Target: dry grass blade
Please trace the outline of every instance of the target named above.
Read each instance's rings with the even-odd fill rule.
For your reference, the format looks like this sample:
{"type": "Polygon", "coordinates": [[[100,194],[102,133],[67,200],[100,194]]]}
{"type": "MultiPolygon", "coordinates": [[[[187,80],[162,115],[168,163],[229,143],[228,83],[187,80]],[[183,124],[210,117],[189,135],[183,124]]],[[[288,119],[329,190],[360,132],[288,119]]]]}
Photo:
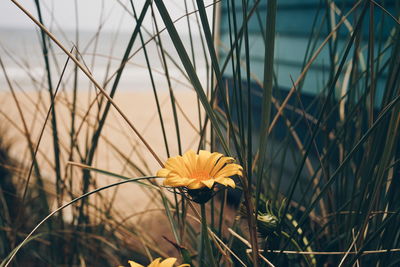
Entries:
{"type": "Polygon", "coordinates": [[[76,59],[74,55],[69,52],[47,28],[43,25],[28,11],[16,0],[10,0],[22,11],[38,26],[43,30],[66,55],[72,60],[99,90],[119,113],[127,123],[129,126],[139,138],[147,148],[162,168],[164,166],[162,161],[151,147],[150,145],[138,131],[114,101],[107,93],[86,68],[76,59]]]}
{"type": "Polygon", "coordinates": [[[76,198],[60,207],[59,207],[53,211],[36,225],[34,228],[25,238],[16,248],[12,253],[6,262],[3,262],[0,266],[2,266],[7,267],[11,262],[14,258],[18,252],[26,243],[36,231],[39,227],[55,214],[67,207],[82,199],[83,199],[91,195],[112,187],[131,182],[136,182],[142,180],[146,180],[154,178],[157,178],[154,176],[150,177],[148,177],[134,178],[111,184],[97,189],[89,192],[77,198],[76,198]]]}
{"type": "MultiPolygon", "coordinates": [[[[307,255],[337,255],[354,254],[352,255],[359,253],[356,251],[300,251],[282,250],[284,251],[278,250],[268,250],[268,253],[282,253],[286,254],[307,255]]],[[[392,249],[386,249],[378,250],[364,251],[361,253],[362,255],[381,254],[395,252],[400,252],[400,248],[396,248],[392,249]]],[[[264,250],[260,250],[260,252],[264,252],[264,250]]],[[[249,253],[252,250],[248,250],[249,253]]]]}
{"type": "MultiPolygon", "coordinates": [[[[238,239],[244,244],[248,247],[251,248],[245,251],[248,253],[252,252],[251,245],[248,241],[230,228],[228,228],[228,230],[232,235],[238,239]]],[[[262,255],[259,253],[259,257],[263,259],[270,267],[276,267],[271,262],[262,255]]],[[[259,252],[263,251],[261,250],[259,250],[259,252]]]]}
{"type": "Polygon", "coordinates": [[[297,87],[302,80],[305,76],[310,68],[321,52],[324,47],[326,46],[329,41],[339,29],[341,25],[347,21],[348,16],[350,16],[359,6],[362,2],[363,1],[357,1],[351,9],[342,18],[336,25],[318,48],[311,58],[307,63],[303,70],[294,83],[285,99],[282,103],[281,106],[277,112],[270,125],[269,130],[270,131],[276,124],[283,110],[287,104],[289,100],[295,91],[295,86],[297,87]]]}
{"type": "Polygon", "coordinates": [[[177,257],[177,262],[194,266],[361,266],[366,265],[393,266],[400,262],[399,240],[400,184],[396,176],[400,171],[400,79],[399,7],[396,0],[343,1],[311,1],[305,5],[301,0],[283,1],[213,1],[189,0],[174,2],[158,0],[132,1],[100,1],[90,4],[90,14],[85,14],[87,4],[79,1],[51,3],[35,0],[32,7],[20,0],[4,2],[17,16],[34,27],[26,30],[1,28],[0,84],[8,91],[2,91],[0,116],[16,140],[16,146],[9,148],[4,161],[0,139],[0,267],[15,265],[118,266],[131,260],[145,266],[156,258],[177,257]],[[158,173],[178,187],[162,186],[158,177],[149,176],[162,166],[158,173]],[[83,24],[82,16],[97,15],[96,25],[83,24]],[[229,178],[236,187],[228,190],[217,182],[229,178]],[[183,152],[197,149],[198,156],[185,158],[183,152]],[[207,203],[197,203],[197,195],[206,192],[207,203]],[[182,166],[175,165],[178,154],[185,159],[182,166]],[[177,179],[184,179],[190,183],[180,187],[177,179]],[[191,189],[194,182],[208,187],[191,189]],[[196,174],[188,169],[194,163],[196,174]],[[130,182],[135,183],[119,187],[114,186],[130,182]],[[203,177],[203,168],[210,171],[203,177]],[[68,23],[62,22],[68,13],[68,23]]]}

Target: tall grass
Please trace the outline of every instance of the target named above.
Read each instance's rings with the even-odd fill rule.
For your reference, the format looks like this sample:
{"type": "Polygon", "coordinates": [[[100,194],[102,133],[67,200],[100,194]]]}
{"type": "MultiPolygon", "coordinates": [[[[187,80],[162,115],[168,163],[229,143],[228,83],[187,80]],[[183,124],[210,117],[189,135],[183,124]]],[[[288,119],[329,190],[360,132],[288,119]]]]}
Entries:
{"type": "MultiPolygon", "coordinates": [[[[1,152],[0,203],[0,250],[1,266],[76,266],[116,266],[130,259],[146,264],[156,257],[178,257],[180,262],[202,266],[397,266],[400,260],[399,199],[400,156],[400,33],[399,6],[390,1],[391,8],[387,9],[384,1],[358,1],[351,4],[333,1],[320,1],[309,34],[299,74],[293,73],[284,78],[292,86],[283,88],[279,71],[282,63],[276,58],[279,17],[283,4],[278,1],[185,1],[184,14],[178,18],[165,1],[116,1],[133,26],[120,55],[100,53],[103,20],[88,43],[83,44],[78,22],[73,40],[62,41],[62,30],[44,20],[42,1],[35,0],[35,10],[28,10],[18,0],[11,0],[15,5],[15,12],[22,12],[38,29],[41,58],[45,76],[36,77],[23,60],[3,46],[0,61],[8,92],[1,93],[11,102],[11,112],[0,107],[2,120],[23,140],[14,161],[9,160],[13,148],[1,152]],[[239,189],[222,191],[201,208],[177,190],[166,190],[154,175],[168,157],[184,153],[187,149],[218,151],[235,158],[244,168],[244,179],[235,178],[239,189]],[[145,91],[154,97],[154,110],[135,111],[154,114],[147,128],[138,128],[130,112],[118,102],[118,93],[124,94],[123,78],[134,64],[143,65],[149,78],[145,91]],[[8,65],[3,63],[5,58],[22,69],[33,83],[23,86],[9,77],[8,65]],[[227,13],[227,40],[221,40],[219,35],[221,4],[227,13]],[[193,103],[182,107],[182,89],[176,91],[178,84],[194,94],[193,103]],[[104,77],[95,76],[97,60],[107,60],[104,77]],[[262,40],[262,52],[254,53],[255,34],[262,40]],[[318,67],[323,69],[323,78],[311,74],[318,67]],[[177,25],[186,24],[188,34],[182,34],[177,25]],[[311,96],[307,93],[311,84],[317,93],[311,96]],[[138,55],[144,56],[140,64],[136,60],[138,55]],[[43,150],[44,142],[52,151],[43,150]],[[260,32],[253,32],[255,22],[260,32]],[[162,84],[156,78],[162,74],[162,84]],[[152,28],[145,27],[150,20],[152,28]]],[[[75,13],[86,12],[75,0],[75,13]]]]}

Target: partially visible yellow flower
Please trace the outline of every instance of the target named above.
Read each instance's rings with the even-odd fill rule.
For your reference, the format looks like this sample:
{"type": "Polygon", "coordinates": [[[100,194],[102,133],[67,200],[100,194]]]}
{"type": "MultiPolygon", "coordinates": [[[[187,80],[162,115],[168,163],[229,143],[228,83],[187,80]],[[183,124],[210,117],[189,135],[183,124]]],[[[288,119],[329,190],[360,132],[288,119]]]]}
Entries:
{"type": "Polygon", "coordinates": [[[157,176],[167,178],[163,181],[165,186],[176,187],[186,187],[189,189],[199,189],[207,187],[211,189],[215,183],[217,183],[235,188],[235,182],[230,177],[234,175],[242,176],[242,168],[239,164],[234,164],[234,159],[231,157],[227,157],[222,154],[217,152],[211,153],[208,151],[200,150],[198,155],[194,151],[190,150],[182,156],[170,157],[165,164],[165,168],[160,169],[157,173],[157,176]]]}
{"type": "MultiPolygon", "coordinates": [[[[161,262],[161,258],[158,258],[148,265],[148,267],[173,267],[177,260],[178,259],[170,257],[172,258],[168,258],[162,261],[161,262]]],[[[133,261],[128,261],[128,262],[130,265],[130,267],[144,267],[144,266],[133,261]]],[[[186,264],[183,264],[178,266],[176,267],[190,267],[190,265],[186,264]]]]}

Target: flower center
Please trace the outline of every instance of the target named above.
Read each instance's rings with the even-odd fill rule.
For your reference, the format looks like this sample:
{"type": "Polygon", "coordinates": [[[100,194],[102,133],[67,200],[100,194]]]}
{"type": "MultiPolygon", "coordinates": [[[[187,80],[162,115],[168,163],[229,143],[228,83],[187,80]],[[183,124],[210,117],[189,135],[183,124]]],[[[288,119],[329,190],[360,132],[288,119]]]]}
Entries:
{"type": "Polygon", "coordinates": [[[204,171],[196,171],[191,173],[191,178],[193,178],[200,181],[205,180],[211,179],[210,178],[210,177],[209,173],[208,173],[204,171]]]}

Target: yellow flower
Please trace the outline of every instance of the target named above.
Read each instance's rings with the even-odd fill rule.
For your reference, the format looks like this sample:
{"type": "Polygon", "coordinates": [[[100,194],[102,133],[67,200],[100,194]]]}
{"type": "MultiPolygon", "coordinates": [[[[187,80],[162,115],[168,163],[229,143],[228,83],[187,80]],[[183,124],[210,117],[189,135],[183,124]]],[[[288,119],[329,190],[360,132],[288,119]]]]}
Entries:
{"type": "Polygon", "coordinates": [[[176,187],[186,187],[191,190],[196,189],[201,189],[206,187],[211,189],[215,183],[217,183],[235,188],[235,182],[229,177],[235,175],[242,176],[242,168],[239,164],[234,164],[234,159],[231,157],[227,157],[217,152],[211,153],[207,151],[201,150],[198,155],[194,151],[190,150],[182,156],[170,157],[165,164],[165,168],[160,169],[157,173],[157,176],[167,178],[163,181],[165,186],[176,187]]]}
{"type": "MultiPolygon", "coordinates": [[[[158,258],[148,265],[148,267],[173,267],[177,259],[175,258],[168,258],[162,261],[161,262],[161,258],[158,258]]],[[[133,261],[128,261],[128,262],[130,265],[130,267],[144,267],[144,266],[133,261]]],[[[190,265],[186,264],[182,264],[177,267],[190,267],[190,265]]]]}

